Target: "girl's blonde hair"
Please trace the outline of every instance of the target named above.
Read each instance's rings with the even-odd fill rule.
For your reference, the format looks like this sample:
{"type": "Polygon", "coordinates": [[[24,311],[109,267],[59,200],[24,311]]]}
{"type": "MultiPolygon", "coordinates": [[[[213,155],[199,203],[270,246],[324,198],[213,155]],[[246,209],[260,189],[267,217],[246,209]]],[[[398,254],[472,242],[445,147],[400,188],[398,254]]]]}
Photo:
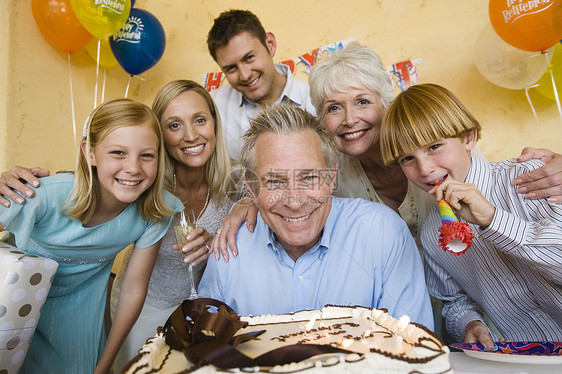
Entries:
{"type": "Polygon", "coordinates": [[[381,128],[380,140],[383,162],[387,165],[396,165],[396,159],[405,153],[405,147],[416,149],[446,138],[464,138],[473,130],[477,130],[477,139],[480,139],[481,125],[456,96],[444,87],[434,84],[415,84],[399,94],[391,104],[384,117],[381,128]]]}
{"type": "MultiPolygon", "coordinates": [[[[160,121],[164,112],[170,103],[179,95],[184,92],[193,91],[202,97],[206,103],[213,118],[216,143],[215,150],[211,155],[206,165],[206,179],[213,197],[219,201],[231,196],[232,193],[238,193],[237,185],[241,177],[241,173],[233,173],[233,169],[232,162],[227,153],[220,116],[217,108],[209,93],[199,84],[190,80],[176,80],[170,82],[160,89],[156,95],[152,104],[152,109],[160,121]]],[[[168,156],[165,175],[165,186],[169,191],[173,192],[173,177],[175,170],[175,161],[168,156]]]]}
{"type": "Polygon", "coordinates": [[[90,160],[84,154],[89,155],[92,149],[105,139],[107,135],[116,129],[123,127],[144,125],[148,125],[158,137],[159,146],[158,151],[158,168],[155,181],[147,190],[143,192],[136,202],[139,212],[142,218],[149,221],[155,221],[169,216],[174,213],[166,207],[162,193],[164,181],[165,155],[162,133],[157,118],[147,105],[128,99],[117,99],[102,104],[96,108],[86,121],[82,141],[86,143],[86,151],[83,153],[79,147],[75,172],[74,184],[69,200],[63,209],[70,218],[86,223],[91,219],[100,201],[100,187],[96,167],[91,165],[90,160]]]}

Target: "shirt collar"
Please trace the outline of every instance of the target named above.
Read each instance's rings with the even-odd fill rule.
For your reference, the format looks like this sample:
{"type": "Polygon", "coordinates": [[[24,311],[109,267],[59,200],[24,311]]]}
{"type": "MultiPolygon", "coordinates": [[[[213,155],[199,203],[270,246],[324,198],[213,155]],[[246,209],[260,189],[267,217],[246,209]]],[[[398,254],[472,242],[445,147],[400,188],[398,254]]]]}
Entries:
{"type": "Polygon", "coordinates": [[[286,83],[284,88],[280,97],[276,102],[279,103],[287,103],[293,105],[293,106],[304,107],[305,103],[298,90],[295,85],[295,79],[293,75],[290,71],[288,66],[284,64],[280,63],[275,63],[275,67],[278,72],[287,77],[286,83]]]}
{"type": "Polygon", "coordinates": [[[468,172],[464,182],[474,184],[478,187],[484,196],[490,196],[492,185],[490,181],[491,179],[491,165],[487,162],[476,157],[471,157],[471,165],[468,172]]]}
{"type": "MultiPolygon", "coordinates": [[[[267,239],[268,239],[267,243],[267,247],[271,250],[275,252],[278,258],[282,259],[283,255],[279,252],[283,250],[290,259],[290,257],[285,248],[276,240],[274,232],[266,225],[268,233],[267,239]]],[[[322,241],[323,234],[319,242],[317,243],[304,254],[302,255],[313,255],[316,251],[320,249],[320,254],[326,251],[327,247],[323,245],[322,241]]]]}
{"type": "Polygon", "coordinates": [[[257,104],[252,101],[245,98],[240,91],[236,90],[231,86],[230,88],[233,90],[237,98],[238,106],[241,107],[243,106],[244,102],[257,104]]]}
{"type": "MultiPolygon", "coordinates": [[[[332,197],[332,205],[321,236],[317,244],[307,251],[306,254],[312,254],[318,250],[320,250],[319,255],[323,257],[329,248],[335,221],[334,204],[340,205],[339,204],[338,198],[332,197]]],[[[267,241],[267,247],[275,252],[279,257],[279,250],[285,250],[280,243],[276,240],[274,232],[267,226],[258,212],[258,222],[264,225],[266,234],[266,236],[262,239],[267,241]]]]}

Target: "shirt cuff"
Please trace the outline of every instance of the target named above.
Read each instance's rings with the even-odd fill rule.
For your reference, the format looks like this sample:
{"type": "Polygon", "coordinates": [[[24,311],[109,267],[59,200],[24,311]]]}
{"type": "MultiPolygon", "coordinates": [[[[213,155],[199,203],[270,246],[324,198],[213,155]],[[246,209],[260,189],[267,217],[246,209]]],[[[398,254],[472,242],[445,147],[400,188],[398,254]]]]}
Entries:
{"type": "MultiPolygon", "coordinates": [[[[466,321],[466,323],[464,326],[463,332],[464,331],[466,331],[466,327],[468,324],[469,323],[473,321],[480,321],[487,329],[489,334],[494,342],[498,341],[498,339],[497,337],[483,320],[479,318],[468,321],[466,321]]],[[[464,333],[463,335],[463,342],[464,340],[464,333]]]]}
{"type": "Polygon", "coordinates": [[[468,311],[458,318],[455,327],[456,331],[455,332],[457,337],[460,337],[463,342],[465,337],[466,326],[472,321],[476,320],[480,321],[485,324],[482,317],[479,313],[472,311],[468,311]]]}

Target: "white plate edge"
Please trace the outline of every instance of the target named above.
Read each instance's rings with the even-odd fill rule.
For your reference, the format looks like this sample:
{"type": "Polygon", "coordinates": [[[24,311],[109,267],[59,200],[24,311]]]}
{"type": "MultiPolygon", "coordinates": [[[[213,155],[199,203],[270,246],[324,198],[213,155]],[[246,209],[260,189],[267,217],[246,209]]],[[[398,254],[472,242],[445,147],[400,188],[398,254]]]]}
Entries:
{"type": "Polygon", "coordinates": [[[485,352],[470,350],[463,350],[466,355],[477,358],[486,360],[504,362],[512,363],[529,364],[555,364],[562,363],[562,356],[551,356],[529,355],[507,354],[491,352],[485,352]]]}

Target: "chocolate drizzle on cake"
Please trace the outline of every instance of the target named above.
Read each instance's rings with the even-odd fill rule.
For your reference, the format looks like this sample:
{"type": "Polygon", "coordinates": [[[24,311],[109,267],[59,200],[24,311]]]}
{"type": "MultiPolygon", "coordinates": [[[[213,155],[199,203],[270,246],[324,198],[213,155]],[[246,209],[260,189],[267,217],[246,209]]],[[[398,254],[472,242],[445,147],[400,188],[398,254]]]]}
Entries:
{"type": "MultiPolygon", "coordinates": [[[[251,334],[256,330],[267,330],[263,337],[263,344],[250,341],[236,347],[237,354],[245,355],[243,346],[250,347],[257,357],[249,355],[247,364],[236,364],[230,367],[243,372],[259,372],[263,373],[278,372],[288,373],[307,372],[322,373],[322,368],[333,368],[339,373],[338,365],[351,365],[350,369],[354,372],[362,372],[363,368],[380,367],[381,372],[399,367],[399,373],[449,373],[451,369],[448,359],[448,350],[439,337],[421,325],[413,323],[405,324],[378,310],[360,307],[345,307],[331,306],[319,311],[305,311],[287,315],[269,316],[242,317],[241,321],[250,322],[248,327],[240,330],[239,333],[251,334]],[[274,364],[263,357],[272,356],[276,350],[285,351],[283,361],[274,364]],[[321,356],[309,356],[302,352],[322,346],[327,352],[315,352],[321,356]],[[352,344],[348,350],[341,350],[343,343],[352,344]],[[331,352],[330,356],[321,354],[331,352]]],[[[126,374],[159,373],[169,362],[168,357],[171,353],[179,355],[168,348],[163,363],[157,363],[149,368],[139,359],[146,354],[142,349],[135,360],[138,365],[129,364],[129,368],[134,369],[126,374]]],[[[173,373],[189,373],[196,372],[207,364],[202,361],[190,368],[188,364],[179,371],[174,369],[173,373]]],[[[210,372],[233,372],[225,367],[221,368],[216,365],[204,368],[210,372]]],[[[224,354],[230,355],[233,350],[227,350],[224,354]]]]}

